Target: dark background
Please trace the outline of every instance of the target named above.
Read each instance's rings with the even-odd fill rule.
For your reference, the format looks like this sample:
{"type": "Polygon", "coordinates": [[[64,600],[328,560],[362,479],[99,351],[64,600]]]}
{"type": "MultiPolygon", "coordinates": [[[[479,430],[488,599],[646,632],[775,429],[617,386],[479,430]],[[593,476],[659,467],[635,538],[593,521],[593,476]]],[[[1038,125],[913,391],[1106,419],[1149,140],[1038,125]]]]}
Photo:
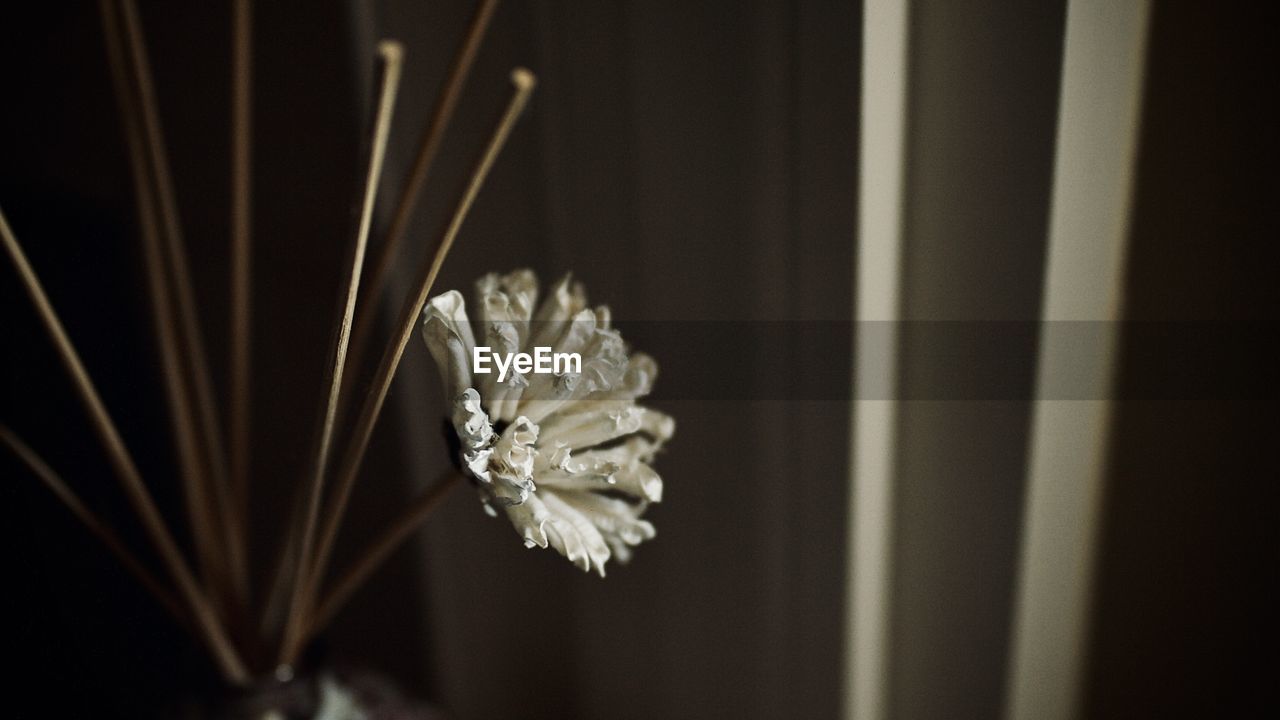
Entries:
{"type": "MultiPolygon", "coordinates": [[[[328,661],[375,669],[461,718],[837,717],[842,690],[851,360],[828,333],[762,331],[763,342],[683,342],[681,333],[763,327],[838,327],[853,317],[860,7],[820,2],[510,2],[500,8],[429,184],[385,312],[389,321],[507,97],[509,68],[526,64],[541,78],[537,94],[485,187],[436,288],[468,290],[477,275],[529,265],[546,281],[572,269],[596,301],[610,304],[625,336],[663,366],[653,403],[678,418],[678,434],[659,464],[667,501],[650,512],[660,534],[606,580],[581,575],[554,553],[526,551],[505,523],[485,518],[470,491],[455,490],[422,535],[359,594],[322,645],[328,661]]],[[[1157,1],[1153,7],[1126,291],[1126,318],[1246,327],[1217,357],[1252,380],[1253,394],[1186,400],[1137,332],[1122,334],[1118,397],[1113,428],[1084,707],[1086,717],[1208,717],[1255,712],[1274,703],[1275,517],[1275,397],[1257,347],[1274,333],[1275,145],[1270,11],[1157,1]]],[[[911,321],[1010,322],[1022,330],[1000,343],[978,343],[970,357],[1000,370],[998,398],[946,387],[945,335],[905,332],[897,512],[889,714],[896,718],[996,717],[1003,698],[1035,361],[1035,333],[1022,331],[1039,316],[1065,3],[919,1],[913,5],[902,316],[911,321]]],[[[289,489],[306,468],[344,253],[352,237],[377,38],[404,40],[407,62],[383,191],[393,197],[472,9],[470,2],[260,3],[255,13],[254,548],[273,551],[289,489]]],[[[93,3],[5,9],[0,28],[0,201],[156,495],[179,530],[182,507],[151,327],[127,159],[93,3]]],[[[64,510],[7,455],[1,453],[8,703],[20,717],[149,717],[212,688],[213,668],[64,510]]],[[[216,4],[140,2],[216,379],[224,387],[228,224],[229,14],[216,4]]],[[[1,420],[23,436],[138,549],[146,548],[74,394],[8,265],[0,270],[1,420]]],[[[436,371],[415,338],[391,394],[339,549],[338,566],[445,466],[436,371]]]]}

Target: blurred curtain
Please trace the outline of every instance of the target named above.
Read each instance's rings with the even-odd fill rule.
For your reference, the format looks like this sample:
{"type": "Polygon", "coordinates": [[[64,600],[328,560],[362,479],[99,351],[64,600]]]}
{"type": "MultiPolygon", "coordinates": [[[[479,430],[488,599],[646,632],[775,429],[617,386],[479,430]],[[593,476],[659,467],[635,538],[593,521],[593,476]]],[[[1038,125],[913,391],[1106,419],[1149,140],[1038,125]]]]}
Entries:
{"type": "Polygon", "coordinates": [[[846,688],[850,718],[998,717],[1003,704],[1029,438],[1058,107],[1064,3],[887,1],[867,3],[869,53],[865,57],[864,158],[891,147],[874,169],[864,166],[858,264],[863,272],[856,353],[861,385],[855,392],[854,496],[849,661],[854,681],[846,688]],[[873,271],[861,265],[896,257],[873,271]]]}
{"type": "Polygon", "coordinates": [[[1260,420],[1275,393],[1259,378],[1276,359],[1260,345],[1275,286],[1260,276],[1261,254],[1276,230],[1274,208],[1275,118],[1248,89],[1263,85],[1264,22],[1251,12],[1168,3],[942,3],[900,0],[866,3],[867,32],[888,40],[865,58],[863,149],[899,142],[900,184],[887,198],[863,181],[864,216],[857,263],[873,260],[894,273],[866,301],[890,303],[876,319],[896,320],[897,338],[860,327],[856,363],[892,363],[869,374],[890,385],[857,389],[858,404],[893,398],[892,411],[855,410],[855,418],[888,418],[888,430],[855,427],[853,513],[865,530],[851,533],[850,716],[857,719],[974,717],[1051,718],[1255,716],[1272,707],[1274,623],[1265,604],[1275,600],[1275,531],[1256,504],[1276,467],[1261,449],[1275,422],[1260,420]],[[868,104],[901,83],[902,118],[892,106],[868,104]],[[858,465],[870,453],[884,462],[858,465]]]}

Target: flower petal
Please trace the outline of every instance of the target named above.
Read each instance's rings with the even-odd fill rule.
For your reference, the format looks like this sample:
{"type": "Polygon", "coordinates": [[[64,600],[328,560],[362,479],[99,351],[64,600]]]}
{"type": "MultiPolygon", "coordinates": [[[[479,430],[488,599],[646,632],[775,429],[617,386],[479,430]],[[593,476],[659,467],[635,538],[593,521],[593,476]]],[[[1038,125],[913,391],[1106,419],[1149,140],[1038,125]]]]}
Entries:
{"type": "Polygon", "coordinates": [[[629,494],[633,496],[646,499],[652,502],[661,502],[663,492],[663,484],[660,476],[648,465],[639,463],[629,468],[625,468],[612,475],[612,483],[618,490],[629,494]]]}
{"type": "Polygon", "coordinates": [[[519,331],[521,347],[529,340],[529,325],[537,297],[537,276],[529,269],[518,269],[504,276],[491,273],[479,279],[476,284],[477,297],[481,307],[487,311],[481,315],[481,322],[486,323],[494,319],[512,322],[519,331]],[[502,311],[501,317],[487,312],[490,307],[500,307],[502,311]],[[492,296],[501,296],[501,302],[492,305],[488,299],[492,296]]]}
{"type": "Polygon", "coordinates": [[[654,442],[653,450],[659,449],[674,435],[675,427],[675,422],[674,418],[660,411],[649,408],[641,408],[642,416],[639,431],[653,438],[654,442]]]}
{"type": "Polygon", "coordinates": [[[446,397],[454,397],[464,389],[471,386],[470,357],[474,343],[474,338],[466,316],[464,303],[460,294],[454,290],[432,299],[423,309],[422,336],[441,374],[446,397]]]}
{"type": "Polygon", "coordinates": [[[550,546],[584,571],[589,571],[591,567],[591,560],[584,543],[576,527],[569,521],[553,514],[546,524],[545,529],[550,546]]]}
{"type": "Polygon", "coordinates": [[[611,552],[603,536],[591,521],[568,502],[555,493],[545,491],[541,496],[550,512],[555,516],[571,524],[576,532],[586,554],[587,560],[585,570],[595,569],[603,578],[605,571],[605,562],[609,559],[611,552]]]}
{"type": "Polygon", "coordinates": [[[636,399],[648,395],[651,391],[657,377],[658,371],[657,363],[649,355],[642,353],[635,353],[629,358],[622,382],[611,391],[613,397],[636,399]]]}
{"type": "MultiPolygon", "coordinates": [[[[519,333],[514,323],[504,320],[490,320],[483,325],[485,343],[492,353],[510,356],[520,351],[519,333]]],[[[488,373],[478,375],[477,380],[481,393],[486,399],[494,397],[495,388],[501,385],[509,391],[514,388],[523,388],[529,384],[528,378],[511,366],[503,379],[499,382],[499,373],[492,367],[488,373]]]]}
{"type": "Polygon", "coordinates": [[[644,412],[638,408],[628,407],[621,410],[593,411],[567,416],[555,415],[546,419],[542,426],[542,435],[544,442],[554,443],[561,442],[572,448],[588,448],[641,430],[644,412]]]}
{"type": "Polygon", "coordinates": [[[481,406],[480,397],[474,388],[467,388],[455,397],[452,415],[452,421],[460,443],[464,449],[473,450],[489,447],[494,441],[494,432],[488,417],[481,406]]]}
{"type": "Polygon", "coordinates": [[[637,545],[656,536],[656,532],[652,524],[637,517],[644,506],[631,504],[621,499],[607,497],[593,493],[576,493],[572,500],[575,508],[592,522],[606,539],[614,538],[628,545],[637,545]]]}
{"type": "Polygon", "coordinates": [[[554,490],[579,492],[610,491],[623,493],[636,499],[659,503],[662,499],[663,485],[660,477],[649,465],[639,464],[634,467],[621,469],[611,473],[602,474],[590,473],[573,475],[560,471],[549,471],[538,476],[538,485],[542,488],[550,488],[554,490]]]}
{"type": "Polygon", "coordinates": [[[536,494],[530,496],[524,504],[507,506],[503,508],[518,534],[522,536],[526,547],[536,547],[547,548],[549,541],[544,528],[550,519],[550,514],[542,500],[536,494]]]}
{"type": "Polygon", "coordinates": [[[535,448],[539,433],[539,427],[521,415],[504,430],[495,447],[496,461],[504,470],[508,470],[513,474],[523,478],[531,477],[537,452],[535,448]]]}
{"type": "Polygon", "coordinates": [[[532,339],[528,342],[528,346],[552,346],[562,333],[566,324],[578,313],[586,307],[585,294],[580,284],[571,282],[571,276],[567,275],[551,289],[546,298],[536,312],[531,330],[532,339]]]}
{"type": "Polygon", "coordinates": [[[535,422],[539,423],[556,412],[575,395],[581,382],[581,375],[577,373],[567,373],[551,376],[550,385],[537,388],[526,388],[518,404],[519,411],[535,422]]]}

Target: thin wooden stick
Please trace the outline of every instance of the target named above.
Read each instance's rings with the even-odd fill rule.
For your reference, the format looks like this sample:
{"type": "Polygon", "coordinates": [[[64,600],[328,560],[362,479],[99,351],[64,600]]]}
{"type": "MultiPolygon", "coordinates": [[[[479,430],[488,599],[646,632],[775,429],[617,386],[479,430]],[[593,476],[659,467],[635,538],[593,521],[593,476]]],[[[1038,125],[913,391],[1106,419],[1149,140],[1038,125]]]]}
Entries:
{"type": "Polygon", "coordinates": [[[119,18],[104,1],[102,12],[108,56],[128,146],[152,312],[153,327],[160,351],[166,393],[184,486],[184,497],[199,566],[206,579],[224,573],[214,549],[215,533],[208,510],[210,504],[204,466],[199,459],[199,442],[189,385],[185,383],[179,338],[170,283],[166,279],[164,252],[160,234],[139,104],[130,80],[129,61],[124,51],[119,18]]]}
{"type": "Polygon", "coordinates": [[[181,624],[188,627],[189,619],[177,600],[127,548],[115,532],[91,511],[62,479],[34,450],[18,437],[6,426],[0,424],[0,439],[27,467],[71,512],[80,522],[112,552],[122,564],[165,609],[181,624]]]}
{"type": "Polygon", "coordinates": [[[137,468],[82,362],[2,211],[0,209],[0,237],[73,383],[129,499],[192,613],[204,639],[227,680],[242,685],[248,678],[247,671],[208,600],[199,588],[143,481],[137,468]]]}
{"type": "MultiPolygon", "coordinates": [[[[487,175],[537,84],[534,75],[526,69],[516,68],[511,77],[515,91],[469,181],[430,265],[403,306],[397,324],[397,334],[385,350],[354,429],[350,445],[338,472],[334,495],[327,509],[326,522],[312,567],[308,574],[307,598],[315,598],[340,527],[341,522],[375,425],[384,404],[397,368],[439,271],[487,175]]],[[[301,649],[301,642],[286,643],[282,656],[283,665],[291,664],[301,649]]]]}
{"type": "Polygon", "coordinates": [[[324,478],[327,469],[355,307],[375,202],[385,156],[401,71],[403,48],[398,42],[383,40],[378,49],[382,70],[382,79],[375,119],[370,157],[366,176],[361,214],[348,278],[344,307],[337,324],[337,338],[314,467],[293,587],[286,624],[285,645],[289,645],[293,636],[300,632],[307,572],[323,494],[324,478]]]}
{"type": "MultiPolygon", "coordinates": [[[[365,295],[368,299],[361,307],[355,322],[351,347],[352,367],[360,368],[373,331],[377,325],[377,317],[390,270],[398,254],[423,187],[451,120],[477,54],[500,0],[481,0],[463,43],[459,49],[429,121],[423,130],[416,158],[408,179],[399,196],[386,237],[370,272],[365,295]]],[[[346,407],[359,378],[359,373],[353,373],[345,384],[340,407],[346,407]]]]}
{"type": "Polygon", "coordinates": [[[306,487],[299,485],[294,488],[288,511],[284,515],[290,519],[286,525],[274,563],[266,576],[265,599],[262,603],[258,632],[260,639],[275,649],[281,641],[296,572],[288,569],[297,567],[299,547],[301,543],[302,519],[305,515],[306,487]]]}
{"type": "Polygon", "coordinates": [[[247,589],[248,573],[249,478],[251,426],[252,270],[251,238],[252,226],[252,167],[251,163],[252,121],[252,6],[250,0],[234,0],[232,23],[232,148],[230,326],[229,487],[231,516],[237,519],[232,551],[240,556],[237,563],[247,589]]]}
{"type": "Polygon", "coordinates": [[[216,562],[228,572],[232,591],[242,602],[246,596],[247,580],[243,553],[236,540],[240,534],[236,527],[237,518],[231,513],[226,464],[211,377],[199,322],[172,177],[139,15],[134,0],[121,0],[122,18],[147,148],[147,153],[165,245],[169,280],[173,284],[186,380],[194,390],[195,403],[194,425],[203,444],[200,450],[208,471],[193,478],[192,483],[205,483],[196,492],[213,500],[196,511],[212,515],[202,522],[215,528],[217,541],[210,540],[210,552],[217,552],[216,562]]]}
{"type": "Polygon", "coordinates": [[[371,544],[341,578],[310,619],[304,641],[324,628],[355,591],[360,588],[372,573],[379,568],[394,551],[418,530],[437,506],[462,477],[457,471],[452,470],[428,491],[415,500],[384,532],[375,542],[371,544]]]}

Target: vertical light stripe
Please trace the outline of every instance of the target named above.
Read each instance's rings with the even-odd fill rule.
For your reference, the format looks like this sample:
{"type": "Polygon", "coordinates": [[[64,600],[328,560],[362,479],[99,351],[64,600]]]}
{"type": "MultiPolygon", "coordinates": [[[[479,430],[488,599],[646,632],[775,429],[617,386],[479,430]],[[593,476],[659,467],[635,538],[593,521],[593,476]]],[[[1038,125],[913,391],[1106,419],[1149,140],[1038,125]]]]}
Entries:
{"type": "Polygon", "coordinates": [[[1121,318],[1121,291],[1140,111],[1148,9],[1146,0],[1069,0],[1067,15],[1046,274],[1040,354],[1029,463],[1029,476],[1005,712],[1010,719],[1063,720],[1080,716],[1089,604],[1110,416],[1116,340],[1115,325],[1107,325],[1096,353],[1085,364],[1054,325],[1055,321],[1095,321],[1113,323],[1121,318]],[[1052,398],[1055,380],[1067,373],[1087,383],[1073,388],[1097,399],[1073,401],[1052,398]]]}
{"type": "Polygon", "coordinates": [[[897,321],[899,317],[908,28],[908,0],[868,0],[864,6],[857,274],[854,388],[851,453],[852,483],[848,556],[851,561],[847,592],[845,715],[849,720],[880,720],[886,716],[893,511],[893,489],[896,413],[897,321]]]}

